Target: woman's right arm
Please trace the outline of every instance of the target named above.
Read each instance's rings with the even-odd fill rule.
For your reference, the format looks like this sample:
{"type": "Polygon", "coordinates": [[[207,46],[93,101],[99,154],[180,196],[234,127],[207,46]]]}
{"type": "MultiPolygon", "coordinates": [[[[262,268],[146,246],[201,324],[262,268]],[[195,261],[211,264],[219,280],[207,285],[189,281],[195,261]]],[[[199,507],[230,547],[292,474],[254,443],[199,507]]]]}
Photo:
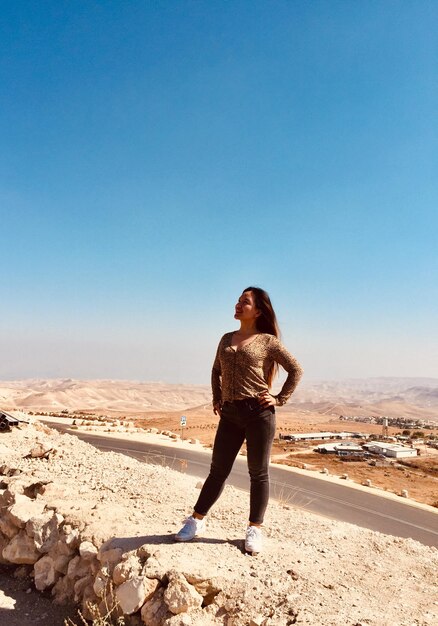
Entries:
{"type": "Polygon", "coordinates": [[[218,346],[215,359],[213,364],[211,376],[211,381],[213,400],[213,409],[214,413],[220,415],[221,410],[222,398],[221,376],[220,353],[221,348],[222,344],[222,338],[218,346]]]}

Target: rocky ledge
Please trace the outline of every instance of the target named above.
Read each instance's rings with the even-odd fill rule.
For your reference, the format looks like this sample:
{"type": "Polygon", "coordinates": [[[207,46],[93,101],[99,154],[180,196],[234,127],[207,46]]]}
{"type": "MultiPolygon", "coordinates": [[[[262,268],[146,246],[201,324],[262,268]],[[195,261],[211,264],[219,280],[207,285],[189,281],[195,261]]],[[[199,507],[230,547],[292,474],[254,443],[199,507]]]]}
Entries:
{"type": "Polygon", "coordinates": [[[243,543],[249,496],[228,486],[209,517],[206,536],[188,544],[174,544],[173,536],[196,499],[201,482],[182,473],[177,457],[173,468],[147,464],[113,452],[101,452],[71,435],[62,435],[36,422],[0,435],[0,562],[30,569],[37,589],[52,594],[54,602],[75,601],[89,620],[96,614],[124,615],[127,625],[176,626],[285,626],[290,624],[333,625],[430,625],[438,623],[437,581],[438,551],[411,540],[395,538],[318,517],[294,507],[294,502],[272,502],[266,519],[266,550],[256,558],[244,554],[243,543]]]}

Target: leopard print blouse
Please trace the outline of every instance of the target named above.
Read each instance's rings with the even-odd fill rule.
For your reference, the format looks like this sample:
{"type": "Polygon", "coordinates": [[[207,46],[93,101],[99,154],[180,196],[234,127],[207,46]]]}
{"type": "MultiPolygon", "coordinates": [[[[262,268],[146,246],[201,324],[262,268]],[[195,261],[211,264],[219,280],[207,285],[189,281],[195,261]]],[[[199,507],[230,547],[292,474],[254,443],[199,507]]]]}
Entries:
{"type": "Polygon", "coordinates": [[[228,332],[220,340],[212,370],[211,383],[212,381],[213,404],[253,397],[268,389],[267,378],[270,367],[275,362],[285,369],[288,375],[280,393],[276,396],[278,405],[285,404],[295,389],[302,375],[302,369],[296,359],[292,356],[275,336],[264,333],[258,333],[251,342],[235,350],[231,345],[233,332],[228,332]]]}

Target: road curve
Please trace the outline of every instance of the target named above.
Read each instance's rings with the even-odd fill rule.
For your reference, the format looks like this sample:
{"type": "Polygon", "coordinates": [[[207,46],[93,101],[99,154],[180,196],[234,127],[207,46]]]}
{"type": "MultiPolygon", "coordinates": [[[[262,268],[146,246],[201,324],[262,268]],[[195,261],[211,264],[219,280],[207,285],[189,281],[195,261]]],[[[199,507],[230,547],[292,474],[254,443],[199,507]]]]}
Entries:
{"type": "MultiPolygon", "coordinates": [[[[271,465],[271,496],[288,504],[336,520],[350,523],[384,533],[400,537],[411,538],[429,546],[438,547],[438,512],[414,506],[403,500],[399,501],[341,484],[312,477],[271,465]]],[[[164,465],[204,479],[208,473],[210,462],[210,455],[197,451],[145,443],[140,441],[112,438],[76,431],[70,431],[69,426],[47,421],[47,425],[62,431],[67,431],[102,450],[110,450],[128,455],[143,461],[164,465]]],[[[227,483],[245,490],[249,490],[249,481],[245,458],[237,458],[227,483]]]]}

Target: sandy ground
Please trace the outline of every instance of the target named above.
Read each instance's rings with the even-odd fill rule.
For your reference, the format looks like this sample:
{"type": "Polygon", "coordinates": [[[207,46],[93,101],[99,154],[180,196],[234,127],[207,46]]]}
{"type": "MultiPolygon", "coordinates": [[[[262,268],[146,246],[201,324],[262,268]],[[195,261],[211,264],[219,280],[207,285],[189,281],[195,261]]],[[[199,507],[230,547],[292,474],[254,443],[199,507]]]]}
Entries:
{"type": "Polygon", "coordinates": [[[164,467],[152,466],[113,452],[101,452],[74,437],[36,426],[18,428],[2,436],[3,449],[1,461],[30,473],[35,479],[53,481],[44,496],[49,506],[55,506],[67,521],[83,528],[82,534],[97,543],[111,538],[112,544],[130,550],[146,544],[166,570],[175,569],[189,575],[216,579],[230,621],[211,621],[211,625],[247,626],[255,615],[270,616],[273,626],[285,626],[292,623],[316,626],[362,625],[377,626],[435,626],[438,622],[438,597],[437,592],[438,550],[424,546],[412,540],[386,536],[344,523],[334,522],[294,508],[288,503],[270,505],[265,524],[265,551],[254,559],[244,553],[243,542],[249,500],[241,492],[228,486],[209,516],[206,535],[188,544],[174,544],[173,535],[191,509],[200,487],[197,479],[164,467]],[[57,451],[49,461],[23,458],[37,439],[50,442],[57,451]]]}

